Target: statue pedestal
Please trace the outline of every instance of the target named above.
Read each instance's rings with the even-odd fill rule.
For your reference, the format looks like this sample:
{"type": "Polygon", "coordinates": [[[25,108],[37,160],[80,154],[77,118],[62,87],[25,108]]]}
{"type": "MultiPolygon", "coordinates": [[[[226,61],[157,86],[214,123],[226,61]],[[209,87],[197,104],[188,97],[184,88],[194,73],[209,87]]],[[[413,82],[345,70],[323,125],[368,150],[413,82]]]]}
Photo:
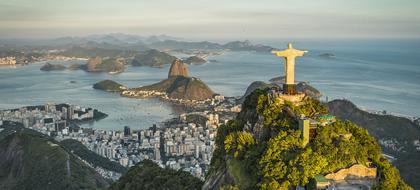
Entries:
{"type": "Polygon", "coordinates": [[[290,102],[293,104],[297,106],[302,104],[304,102],[302,102],[305,97],[305,94],[303,93],[298,93],[293,95],[285,94],[279,94],[277,98],[281,101],[278,101],[283,104],[285,101],[290,102]]]}
{"type": "Polygon", "coordinates": [[[292,95],[298,94],[297,93],[296,88],[296,84],[283,84],[283,94],[292,95]]]}

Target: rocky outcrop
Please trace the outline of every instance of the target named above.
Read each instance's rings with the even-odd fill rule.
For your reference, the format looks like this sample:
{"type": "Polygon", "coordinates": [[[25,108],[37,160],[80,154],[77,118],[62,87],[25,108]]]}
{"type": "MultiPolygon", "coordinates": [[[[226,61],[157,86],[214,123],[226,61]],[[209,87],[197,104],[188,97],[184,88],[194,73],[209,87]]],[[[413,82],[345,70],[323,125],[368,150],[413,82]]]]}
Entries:
{"type": "MultiPolygon", "coordinates": [[[[303,93],[314,98],[320,98],[322,95],[322,93],[318,90],[306,82],[298,82],[296,86],[296,90],[301,93],[303,93]]],[[[278,76],[280,77],[276,77],[269,80],[270,82],[275,84],[281,87],[285,82],[285,77],[283,76],[278,76]]]]}
{"type": "Polygon", "coordinates": [[[313,98],[320,98],[322,96],[321,92],[312,86],[305,82],[299,82],[296,86],[296,90],[299,92],[303,93],[313,98]]]}
{"type": "Polygon", "coordinates": [[[244,95],[238,100],[240,104],[244,102],[246,97],[250,94],[257,89],[262,89],[274,87],[278,87],[277,85],[273,84],[268,84],[262,81],[255,81],[251,83],[248,87],[244,95]]]}
{"type": "Polygon", "coordinates": [[[86,71],[91,72],[93,72],[97,71],[96,67],[102,63],[102,58],[98,56],[94,57],[93,57],[89,59],[86,65],[86,71]]]}
{"type": "Polygon", "coordinates": [[[67,68],[63,65],[59,64],[53,64],[47,63],[41,67],[40,70],[45,71],[55,71],[60,70],[64,70],[67,68]]]}
{"type": "Polygon", "coordinates": [[[188,69],[187,65],[182,62],[182,60],[177,59],[175,60],[174,60],[172,64],[168,73],[168,78],[177,76],[181,76],[188,77],[189,75],[188,69]]]}

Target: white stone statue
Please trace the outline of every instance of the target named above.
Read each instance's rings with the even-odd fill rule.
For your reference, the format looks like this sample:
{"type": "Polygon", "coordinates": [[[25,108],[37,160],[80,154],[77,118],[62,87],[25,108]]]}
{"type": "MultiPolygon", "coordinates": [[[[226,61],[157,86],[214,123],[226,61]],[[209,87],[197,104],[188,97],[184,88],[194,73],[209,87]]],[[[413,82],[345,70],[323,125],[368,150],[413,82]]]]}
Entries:
{"type": "Polygon", "coordinates": [[[295,86],[294,76],[295,58],[298,57],[303,56],[308,51],[305,51],[294,49],[291,43],[289,43],[287,49],[280,51],[272,51],[276,56],[285,58],[284,70],[285,74],[285,83],[283,87],[283,92],[287,94],[294,94],[296,93],[295,86]]]}

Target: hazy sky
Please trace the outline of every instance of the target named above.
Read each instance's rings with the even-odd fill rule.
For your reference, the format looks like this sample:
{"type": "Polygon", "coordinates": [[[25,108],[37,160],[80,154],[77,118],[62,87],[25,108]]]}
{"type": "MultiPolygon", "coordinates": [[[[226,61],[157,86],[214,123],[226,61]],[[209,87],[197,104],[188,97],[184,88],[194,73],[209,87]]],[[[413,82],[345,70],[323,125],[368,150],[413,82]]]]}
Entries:
{"type": "Polygon", "coordinates": [[[79,36],[89,34],[118,32],[143,35],[158,34],[165,34],[179,37],[203,39],[208,38],[293,38],[350,38],[361,37],[365,38],[378,37],[402,38],[420,37],[420,0],[258,0],[148,0],[39,0],[0,0],[0,38],[79,36]]]}

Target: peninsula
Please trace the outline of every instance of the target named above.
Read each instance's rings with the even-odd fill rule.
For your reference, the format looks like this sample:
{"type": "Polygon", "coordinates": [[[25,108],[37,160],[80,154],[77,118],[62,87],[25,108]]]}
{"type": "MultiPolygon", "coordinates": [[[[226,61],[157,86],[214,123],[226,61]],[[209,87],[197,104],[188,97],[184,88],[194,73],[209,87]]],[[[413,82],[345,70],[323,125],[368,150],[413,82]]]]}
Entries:
{"type": "Polygon", "coordinates": [[[168,100],[180,103],[196,103],[208,100],[212,98],[215,93],[202,81],[198,78],[189,76],[188,67],[181,60],[177,59],[173,61],[173,62],[168,73],[168,78],[157,83],[151,85],[125,90],[121,93],[123,96],[140,98],[159,97],[168,100]]]}

